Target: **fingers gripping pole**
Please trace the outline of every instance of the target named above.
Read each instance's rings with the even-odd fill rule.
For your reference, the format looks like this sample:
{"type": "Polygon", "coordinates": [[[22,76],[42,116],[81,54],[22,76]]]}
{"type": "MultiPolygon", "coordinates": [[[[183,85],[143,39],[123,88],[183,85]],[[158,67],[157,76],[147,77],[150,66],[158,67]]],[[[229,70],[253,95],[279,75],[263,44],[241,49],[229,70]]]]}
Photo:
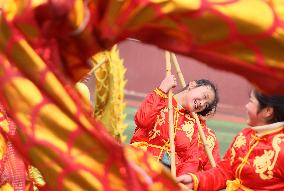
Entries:
{"type": "MultiPolygon", "coordinates": [[[[173,95],[172,90],[171,88],[168,93],[168,103],[169,113],[168,111],[169,117],[169,129],[170,147],[170,153],[171,169],[171,173],[173,177],[176,177],[176,171],[175,154],[175,145],[174,140],[175,136],[173,120],[173,112],[172,99],[173,95]]],[[[171,75],[171,67],[170,54],[167,50],[165,53],[166,61],[166,75],[169,76],[171,75]]]]}
{"type": "MultiPolygon", "coordinates": [[[[196,122],[198,127],[198,131],[205,150],[209,160],[212,167],[216,167],[216,163],[213,156],[211,150],[210,152],[209,146],[206,139],[204,132],[200,123],[200,121],[196,113],[194,112],[192,112],[192,114],[196,122]]],[[[176,57],[174,53],[170,53],[171,61],[173,62],[177,72],[180,82],[183,88],[184,87],[186,86],[186,85],[182,72],[181,72],[179,64],[176,57]]]]}

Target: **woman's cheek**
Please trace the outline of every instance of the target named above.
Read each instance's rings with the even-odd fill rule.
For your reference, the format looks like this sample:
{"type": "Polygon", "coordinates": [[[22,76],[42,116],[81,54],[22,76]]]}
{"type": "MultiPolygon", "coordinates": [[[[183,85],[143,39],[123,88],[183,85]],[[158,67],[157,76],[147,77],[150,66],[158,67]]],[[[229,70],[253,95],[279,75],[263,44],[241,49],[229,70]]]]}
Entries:
{"type": "Polygon", "coordinates": [[[192,107],[190,103],[189,102],[186,106],[186,110],[191,111],[192,111],[192,107]]]}

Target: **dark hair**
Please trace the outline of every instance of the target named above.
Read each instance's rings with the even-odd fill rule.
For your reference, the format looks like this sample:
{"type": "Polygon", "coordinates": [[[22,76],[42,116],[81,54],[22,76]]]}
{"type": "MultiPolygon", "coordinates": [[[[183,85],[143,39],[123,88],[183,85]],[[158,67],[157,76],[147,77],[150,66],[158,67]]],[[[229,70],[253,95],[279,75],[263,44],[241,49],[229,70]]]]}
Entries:
{"type": "Polygon", "coordinates": [[[267,122],[272,123],[284,121],[284,96],[269,96],[262,93],[256,90],[253,90],[253,92],[255,96],[259,103],[259,107],[258,109],[259,111],[266,107],[272,107],[274,112],[273,113],[273,118],[267,122]]]}
{"type": "MultiPolygon", "coordinates": [[[[199,80],[194,80],[196,84],[196,87],[205,86],[210,87],[214,93],[214,99],[212,103],[206,108],[202,111],[201,112],[197,112],[198,115],[206,116],[210,113],[213,113],[213,115],[216,111],[217,105],[219,101],[219,97],[217,87],[210,81],[205,79],[201,79],[199,80]]],[[[189,85],[188,83],[180,92],[185,90],[188,89],[189,85]]]]}

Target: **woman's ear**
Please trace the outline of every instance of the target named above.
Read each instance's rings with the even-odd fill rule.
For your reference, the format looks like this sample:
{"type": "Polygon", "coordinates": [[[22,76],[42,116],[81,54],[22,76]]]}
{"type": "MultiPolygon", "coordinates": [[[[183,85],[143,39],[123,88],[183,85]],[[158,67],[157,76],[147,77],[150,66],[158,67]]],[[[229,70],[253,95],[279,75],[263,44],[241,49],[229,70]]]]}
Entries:
{"type": "Polygon", "coordinates": [[[273,107],[267,106],[269,107],[264,108],[264,116],[265,118],[270,120],[271,119],[273,118],[274,112],[274,111],[273,107]]]}
{"type": "Polygon", "coordinates": [[[192,82],[189,82],[188,90],[195,88],[197,85],[198,84],[194,81],[190,81],[192,82]]]}

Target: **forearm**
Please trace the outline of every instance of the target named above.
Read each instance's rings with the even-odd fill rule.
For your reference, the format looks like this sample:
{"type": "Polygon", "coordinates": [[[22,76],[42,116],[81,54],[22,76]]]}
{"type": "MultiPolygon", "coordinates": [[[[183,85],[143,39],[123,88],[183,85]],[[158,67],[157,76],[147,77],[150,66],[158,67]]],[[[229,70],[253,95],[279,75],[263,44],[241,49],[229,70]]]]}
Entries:
{"type": "Polygon", "coordinates": [[[194,177],[194,175],[196,176],[194,180],[195,185],[198,185],[198,189],[196,190],[217,190],[224,189],[226,186],[226,181],[232,179],[232,174],[230,165],[226,162],[228,161],[221,161],[216,165],[218,166],[209,170],[196,173],[192,176],[194,177]]]}

